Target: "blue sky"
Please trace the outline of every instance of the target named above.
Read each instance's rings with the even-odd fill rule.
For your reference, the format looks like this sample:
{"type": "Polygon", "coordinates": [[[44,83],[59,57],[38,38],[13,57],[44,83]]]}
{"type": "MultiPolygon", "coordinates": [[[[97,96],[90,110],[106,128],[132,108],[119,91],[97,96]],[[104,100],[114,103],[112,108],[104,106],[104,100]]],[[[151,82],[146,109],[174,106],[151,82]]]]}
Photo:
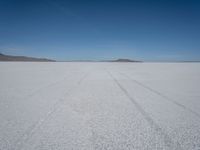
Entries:
{"type": "Polygon", "coordinates": [[[163,61],[196,60],[200,60],[200,0],[141,0],[89,0],[23,0],[0,0],[0,52],[13,55],[22,55],[38,57],[45,57],[60,60],[90,59],[95,60],[125,58],[152,61],[163,61]]]}

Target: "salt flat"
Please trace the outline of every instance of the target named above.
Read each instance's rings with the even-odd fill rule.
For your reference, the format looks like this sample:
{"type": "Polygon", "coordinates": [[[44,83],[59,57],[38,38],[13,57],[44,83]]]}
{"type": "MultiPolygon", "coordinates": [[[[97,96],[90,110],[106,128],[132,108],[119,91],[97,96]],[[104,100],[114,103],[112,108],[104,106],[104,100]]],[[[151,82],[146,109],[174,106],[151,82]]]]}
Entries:
{"type": "Polygon", "coordinates": [[[91,63],[80,63],[76,62],[70,63],[52,62],[44,63],[2,62],[0,65],[0,149],[5,150],[48,150],[52,149],[59,150],[100,150],[104,149],[115,150],[124,150],[128,149],[145,150],[156,150],[160,149],[173,150],[200,150],[200,63],[91,63]]]}

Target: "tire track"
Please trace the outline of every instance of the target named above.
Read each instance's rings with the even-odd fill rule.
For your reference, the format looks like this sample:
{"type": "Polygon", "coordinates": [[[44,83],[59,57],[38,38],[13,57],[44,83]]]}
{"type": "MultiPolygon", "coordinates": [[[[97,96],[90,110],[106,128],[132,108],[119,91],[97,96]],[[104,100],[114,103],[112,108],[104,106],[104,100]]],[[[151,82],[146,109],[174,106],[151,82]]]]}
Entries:
{"type": "Polygon", "coordinates": [[[86,80],[85,79],[90,73],[90,71],[88,72],[78,81],[77,85],[79,85],[84,81],[82,80],[86,80]]]}
{"type": "MultiPolygon", "coordinates": [[[[26,142],[27,142],[42,125],[59,109],[61,105],[65,100],[65,96],[70,95],[70,92],[66,92],[68,93],[64,94],[63,98],[60,98],[54,105],[50,110],[44,117],[40,119],[33,125],[24,132],[20,138],[19,137],[17,141],[16,141],[14,145],[11,149],[12,150],[21,150],[26,142]]],[[[75,87],[72,90],[71,88],[71,92],[75,90],[77,87],[78,86],[83,82],[85,78],[89,75],[90,71],[88,72],[84,75],[81,78],[77,83],[75,87]]]]}
{"type": "Polygon", "coordinates": [[[43,90],[44,89],[54,86],[61,82],[65,80],[68,76],[65,77],[61,80],[55,81],[57,82],[53,82],[45,86],[41,87],[38,89],[37,89],[24,97],[23,99],[31,98],[32,97],[36,94],[43,90]]]}
{"type": "MultiPolygon", "coordinates": [[[[59,83],[64,81],[68,76],[66,76],[60,80],[53,82],[45,86],[41,87],[38,89],[37,89],[29,94],[21,98],[24,99],[29,99],[33,97],[35,95],[39,93],[44,89],[47,89],[52,87],[58,84],[59,83]]],[[[6,126],[8,126],[12,123],[8,121],[6,124],[6,126]]],[[[34,126],[31,126],[31,128],[30,126],[28,130],[32,130],[30,129],[34,128],[34,126]]],[[[14,126],[14,125],[15,124],[11,125],[14,126]]]]}
{"type": "Polygon", "coordinates": [[[131,96],[128,92],[120,83],[110,72],[106,70],[106,71],[111,77],[117,85],[126,96],[134,105],[136,108],[143,116],[150,126],[150,127],[156,131],[156,133],[162,137],[163,137],[166,148],[167,147],[171,150],[182,150],[182,148],[179,142],[177,142],[173,141],[171,137],[157,124],[145,110],[141,107],[139,103],[137,103],[137,101],[132,97],[131,96]]]}
{"type": "Polygon", "coordinates": [[[119,73],[122,75],[132,81],[144,88],[152,92],[153,93],[157,94],[158,95],[164,99],[182,108],[183,109],[188,111],[196,116],[200,119],[200,114],[199,114],[193,110],[180,103],[179,103],[175,100],[172,99],[158,91],[142,83],[134,79],[133,79],[127,75],[123,73],[119,73]]]}

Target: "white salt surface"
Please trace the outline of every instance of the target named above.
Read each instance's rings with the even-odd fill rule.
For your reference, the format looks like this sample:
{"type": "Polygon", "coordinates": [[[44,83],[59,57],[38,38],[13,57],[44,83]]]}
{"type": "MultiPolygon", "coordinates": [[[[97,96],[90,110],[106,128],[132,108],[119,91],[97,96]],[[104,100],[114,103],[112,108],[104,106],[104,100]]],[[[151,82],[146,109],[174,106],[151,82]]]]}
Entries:
{"type": "Polygon", "coordinates": [[[75,63],[54,63],[2,62],[0,65],[0,149],[3,150],[95,150],[157,150],[163,149],[170,150],[200,150],[200,63],[75,63]]]}

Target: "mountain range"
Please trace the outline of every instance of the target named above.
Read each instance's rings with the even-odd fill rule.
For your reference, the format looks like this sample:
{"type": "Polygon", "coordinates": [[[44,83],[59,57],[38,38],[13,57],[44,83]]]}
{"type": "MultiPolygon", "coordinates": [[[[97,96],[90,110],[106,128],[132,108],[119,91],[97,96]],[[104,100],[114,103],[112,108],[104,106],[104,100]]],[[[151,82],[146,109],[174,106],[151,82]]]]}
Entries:
{"type": "Polygon", "coordinates": [[[0,61],[22,61],[37,62],[54,62],[55,60],[48,59],[44,58],[37,58],[33,57],[21,56],[17,56],[7,55],[0,53],[0,61]]]}
{"type": "MultiPolygon", "coordinates": [[[[7,55],[0,53],[0,61],[18,61],[33,62],[55,62],[56,60],[49,59],[45,58],[37,58],[33,57],[21,56],[17,56],[7,55]]],[[[140,61],[128,59],[124,59],[120,58],[121,59],[109,60],[96,61],[90,60],[79,60],[67,61],[63,61],[66,62],[142,62],[140,61]]]]}

